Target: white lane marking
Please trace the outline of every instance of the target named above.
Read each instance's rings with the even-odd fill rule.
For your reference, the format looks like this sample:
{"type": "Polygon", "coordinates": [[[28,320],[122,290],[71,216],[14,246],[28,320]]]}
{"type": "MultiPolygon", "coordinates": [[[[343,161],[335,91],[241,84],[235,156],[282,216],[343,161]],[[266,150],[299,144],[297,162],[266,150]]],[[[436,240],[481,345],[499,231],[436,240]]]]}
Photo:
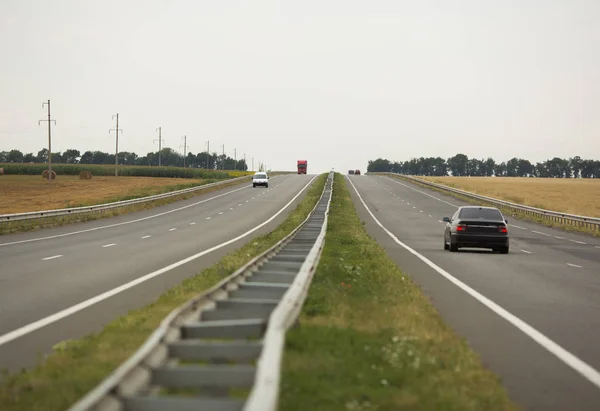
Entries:
{"type": "Polygon", "coordinates": [[[106,248],[111,247],[116,245],[116,243],[110,243],[112,244],[108,244],[101,246],[104,248],[106,248]]]}
{"type": "Polygon", "coordinates": [[[566,265],[577,268],[582,268],[582,266],[574,264],[568,263],[566,263],[566,265]]]}
{"type": "Polygon", "coordinates": [[[413,209],[416,209],[416,206],[413,206],[413,209]]]}
{"type": "Polygon", "coordinates": [[[557,236],[553,236],[557,239],[566,239],[563,237],[557,236]]]}
{"type": "Polygon", "coordinates": [[[407,202],[407,205],[409,205],[411,204],[407,202]]]}
{"type": "Polygon", "coordinates": [[[600,246],[596,246],[594,247],[600,249],[600,246]]]}
{"type": "Polygon", "coordinates": [[[523,230],[527,230],[527,228],[526,228],[512,224],[511,223],[511,227],[517,228],[523,230]]]}
{"type": "Polygon", "coordinates": [[[210,220],[212,218],[210,217],[206,217],[206,220],[210,220]]]}
{"type": "Polygon", "coordinates": [[[533,230],[531,230],[532,233],[541,234],[539,235],[550,236],[548,237],[552,236],[552,235],[545,233],[533,230]]]}
{"type": "Polygon", "coordinates": [[[246,186],[241,188],[237,189],[203,200],[181,207],[171,210],[145,217],[123,222],[82,230],[67,233],[44,237],[40,237],[36,238],[5,243],[0,243],[0,247],[38,241],[63,237],[78,234],[114,227],[130,224],[158,217],[179,211],[219,198],[248,188],[251,186],[246,186]]]}
{"type": "Polygon", "coordinates": [[[146,239],[151,237],[151,235],[145,235],[147,236],[142,236],[141,239],[146,239]]]}
{"type": "Polygon", "coordinates": [[[174,231],[178,229],[176,228],[173,228],[169,229],[169,231],[174,231]]]}
{"type": "Polygon", "coordinates": [[[194,225],[197,223],[194,222],[190,222],[190,225],[194,225]]]}
{"type": "Polygon", "coordinates": [[[442,276],[467,293],[498,315],[510,323],[541,346],[554,355],[589,381],[600,388],[600,372],[571,353],[540,332],[493,301],[461,281],[407,245],[403,243],[391,232],[384,226],[379,221],[367,206],[356,188],[350,179],[349,180],[362,204],[373,219],[395,242],[422,261],[442,276]]]}
{"type": "Polygon", "coordinates": [[[241,202],[239,205],[238,203],[238,206],[242,206],[241,202]]]}
{"type": "Polygon", "coordinates": [[[432,218],[432,215],[427,215],[431,218],[432,218]]]}
{"type": "Polygon", "coordinates": [[[230,211],[234,209],[233,208],[229,208],[230,211]]]}
{"type": "Polygon", "coordinates": [[[50,260],[62,257],[64,255],[55,255],[53,256],[42,258],[42,260],[50,260]]]}
{"type": "Polygon", "coordinates": [[[574,242],[574,243],[586,245],[586,243],[581,241],[569,239],[568,241],[574,242]]]}
{"type": "Polygon", "coordinates": [[[528,254],[532,254],[532,252],[525,250],[519,250],[522,251],[524,253],[528,254]]]}
{"type": "Polygon", "coordinates": [[[221,215],[224,213],[222,212],[217,213],[220,215],[221,215]]]}
{"type": "Polygon", "coordinates": [[[438,222],[443,223],[443,221],[442,220],[438,220],[438,222]]]}
{"type": "Polygon", "coordinates": [[[247,203],[250,201],[248,200],[244,201],[247,203]]]}
{"type": "Polygon", "coordinates": [[[402,183],[396,179],[393,179],[389,177],[384,177],[392,181],[405,187],[420,193],[428,196],[437,200],[458,208],[458,206],[454,204],[447,201],[446,201],[427,193],[402,183]]]}
{"type": "Polygon", "coordinates": [[[252,197],[252,200],[256,199],[254,198],[256,197],[252,197]]]}
{"type": "Polygon", "coordinates": [[[160,275],[212,252],[235,242],[245,237],[258,230],[272,221],[288,208],[312,183],[317,176],[315,176],[283,207],[267,220],[242,234],[232,239],[162,268],[98,295],[75,305],[53,314],[19,328],[0,336],[0,346],[39,329],[76,313],[120,293],[160,275]]]}

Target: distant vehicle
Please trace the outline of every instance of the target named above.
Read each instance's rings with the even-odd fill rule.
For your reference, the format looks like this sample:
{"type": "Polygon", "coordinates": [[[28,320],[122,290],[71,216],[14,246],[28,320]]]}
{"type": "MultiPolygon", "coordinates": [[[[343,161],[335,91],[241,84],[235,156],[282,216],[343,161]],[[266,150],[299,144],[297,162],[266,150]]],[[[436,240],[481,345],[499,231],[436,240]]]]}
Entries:
{"type": "Polygon", "coordinates": [[[359,170],[355,170],[354,174],[357,175],[361,175],[361,171],[359,170]]]}
{"type": "Polygon", "coordinates": [[[298,160],[297,163],[297,173],[300,174],[307,174],[307,160],[298,160]]]}
{"type": "Polygon", "coordinates": [[[444,217],[443,221],[447,223],[444,232],[444,249],[455,253],[461,247],[470,248],[490,248],[494,251],[504,254],[508,254],[509,250],[509,236],[507,226],[508,221],[504,217],[499,209],[493,207],[465,206],[459,208],[451,218],[444,217]]]}
{"type": "Polygon", "coordinates": [[[349,170],[348,173],[350,175],[354,175],[355,174],[355,170],[349,170]]]}
{"type": "Polygon", "coordinates": [[[253,189],[257,186],[263,186],[268,187],[268,184],[269,178],[266,172],[256,172],[253,177],[253,189]]]}

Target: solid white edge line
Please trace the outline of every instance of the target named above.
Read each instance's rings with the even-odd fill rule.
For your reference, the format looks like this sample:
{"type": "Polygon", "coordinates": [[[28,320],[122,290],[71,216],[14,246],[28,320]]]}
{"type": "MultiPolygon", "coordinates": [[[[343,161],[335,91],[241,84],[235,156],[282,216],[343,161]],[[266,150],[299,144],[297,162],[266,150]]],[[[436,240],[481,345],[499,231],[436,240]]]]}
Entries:
{"type": "Polygon", "coordinates": [[[550,236],[548,237],[552,236],[552,235],[545,233],[534,230],[531,230],[532,233],[541,234],[539,235],[550,236]]]}
{"type": "Polygon", "coordinates": [[[171,210],[141,218],[113,224],[82,230],[50,236],[44,237],[40,237],[31,239],[5,243],[0,243],[0,247],[38,241],[63,237],[78,234],[125,225],[147,220],[179,211],[219,198],[248,188],[250,186],[247,186],[237,189],[203,200],[181,207],[171,210]]]}
{"type": "Polygon", "coordinates": [[[242,234],[232,239],[203,251],[136,279],[91,298],[82,302],[24,326],[0,336],[0,346],[39,329],[76,313],[84,309],[109,298],[160,275],[212,252],[235,242],[249,235],[271,222],[291,205],[305,190],[314,180],[318,176],[314,176],[291,200],[272,216],[267,220],[242,234]]]}
{"type": "Polygon", "coordinates": [[[586,243],[582,241],[575,240],[569,239],[568,241],[574,242],[574,243],[586,245],[586,243]]]}
{"type": "Polygon", "coordinates": [[[541,346],[554,355],[564,363],[579,373],[593,384],[600,388],[600,372],[565,349],[543,334],[539,331],[466,284],[461,281],[407,245],[403,243],[391,232],[384,226],[378,220],[365,203],[352,181],[348,178],[362,204],[373,219],[395,242],[422,261],[442,276],[467,293],[498,315],[510,323],[541,346]]]}
{"type": "Polygon", "coordinates": [[[64,255],[56,255],[54,256],[53,256],[42,258],[42,260],[50,260],[62,257],[64,255]]]}
{"type": "Polygon", "coordinates": [[[566,263],[566,265],[577,268],[582,268],[582,266],[570,263],[566,263]]]}

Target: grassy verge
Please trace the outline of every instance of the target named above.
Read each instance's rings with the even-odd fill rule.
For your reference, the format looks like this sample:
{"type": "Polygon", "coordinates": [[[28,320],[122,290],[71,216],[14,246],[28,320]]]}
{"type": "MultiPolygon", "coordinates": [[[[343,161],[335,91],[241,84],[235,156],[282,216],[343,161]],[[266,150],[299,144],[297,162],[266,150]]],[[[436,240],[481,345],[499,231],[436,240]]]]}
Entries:
{"type": "Polygon", "coordinates": [[[558,228],[568,231],[589,234],[600,238],[600,231],[593,227],[589,227],[562,223],[551,219],[539,217],[535,215],[516,211],[507,207],[497,206],[480,200],[476,200],[468,197],[441,189],[429,186],[412,180],[406,179],[401,175],[393,175],[392,178],[403,180],[422,187],[448,195],[472,204],[483,205],[487,205],[497,207],[505,214],[513,217],[538,223],[547,226],[547,227],[558,228]]]}
{"type": "Polygon", "coordinates": [[[8,411],[42,411],[64,410],[94,387],[136,350],[167,315],[178,306],[207,289],[280,240],[305,219],[320,197],[327,175],[325,174],[318,177],[301,202],[282,224],[270,233],[256,238],[236,251],[226,256],[219,262],[170,290],[153,303],[140,309],[132,311],[107,325],[102,331],[79,340],[65,342],[57,345],[54,353],[35,369],[4,377],[0,387],[0,409],[8,411]]]}
{"type": "Polygon", "coordinates": [[[287,336],[282,378],[280,410],[307,410],[516,410],[496,376],[482,366],[480,358],[444,324],[440,316],[419,289],[389,258],[383,248],[367,234],[356,212],[342,176],[336,174],[334,190],[324,251],[300,318],[300,326],[290,331],[287,336]]]}

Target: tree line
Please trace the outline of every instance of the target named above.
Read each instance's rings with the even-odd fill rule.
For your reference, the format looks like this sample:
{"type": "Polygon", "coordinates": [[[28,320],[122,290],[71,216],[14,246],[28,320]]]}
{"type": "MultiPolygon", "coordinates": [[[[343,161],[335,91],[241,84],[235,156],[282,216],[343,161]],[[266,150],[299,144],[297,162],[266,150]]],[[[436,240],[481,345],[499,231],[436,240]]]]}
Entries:
{"type": "Polygon", "coordinates": [[[439,157],[429,157],[413,158],[407,161],[391,161],[380,158],[368,162],[367,172],[392,172],[401,174],[427,176],[478,176],[521,177],[572,178],[600,178],[600,161],[596,160],[584,159],[578,156],[567,159],[555,157],[542,162],[533,163],[528,160],[515,157],[505,162],[498,163],[491,157],[485,159],[469,158],[464,154],[458,154],[447,159],[439,157]]]}
{"type": "MultiPolygon", "coordinates": [[[[210,153],[205,151],[195,154],[189,152],[185,158],[185,167],[196,168],[234,170],[247,171],[248,167],[244,159],[237,160],[225,155],[214,152],[210,153]]],[[[52,163],[75,164],[115,164],[115,155],[99,151],[87,151],[82,154],[77,149],[70,149],[63,152],[52,153],[52,163]]],[[[25,154],[18,150],[0,151],[0,163],[48,163],[48,151],[45,147],[36,154],[30,153],[25,154]]],[[[141,157],[133,152],[118,152],[119,165],[159,166],[159,152],[151,152],[141,157]]],[[[160,152],[160,162],[162,166],[184,167],[184,156],[170,148],[163,148],[160,152]]]]}

